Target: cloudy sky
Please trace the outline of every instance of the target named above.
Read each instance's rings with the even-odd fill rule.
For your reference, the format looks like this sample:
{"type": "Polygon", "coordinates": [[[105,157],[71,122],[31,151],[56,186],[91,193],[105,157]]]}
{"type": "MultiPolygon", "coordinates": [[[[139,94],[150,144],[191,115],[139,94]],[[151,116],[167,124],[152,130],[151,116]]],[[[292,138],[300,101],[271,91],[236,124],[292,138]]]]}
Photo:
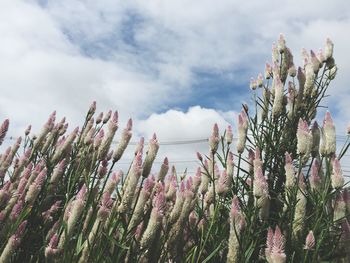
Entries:
{"type": "MultiPolygon", "coordinates": [[[[38,131],[50,112],[57,110],[59,117],[66,116],[73,127],[80,124],[91,102],[96,99],[99,111],[114,109],[119,111],[122,127],[129,117],[134,118],[136,135],[150,136],[156,130],[160,141],[174,141],[207,138],[215,121],[223,131],[227,123],[235,124],[236,120],[235,112],[239,111],[242,102],[250,102],[249,79],[263,70],[265,61],[271,60],[271,45],[281,32],[285,34],[288,46],[293,50],[296,65],[301,65],[300,48],[317,50],[324,45],[325,38],[330,36],[335,44],[335,58],[339,69],[337,77],[329,91],[331,96],[327,102],[337,124],[337,134],[343,134],[350,119],[350,94],[348,85],[350,66],[349,44],[350,20],[350,9],[348,5],[344,7],[344,1],[276,1],[261,1],[157,0],[140,1],[92,0],[40,0],[36,1],[2,0],[0,11],[0,119],[11,118],[10,135],[16,136],[31,122],[34,131],[38,131]]],[[[193,150],[206,149],[204,144],[185,145],[181,154],[178,146],[164,146],[165,152],[175,160],[194,159],[193,150]]]]}

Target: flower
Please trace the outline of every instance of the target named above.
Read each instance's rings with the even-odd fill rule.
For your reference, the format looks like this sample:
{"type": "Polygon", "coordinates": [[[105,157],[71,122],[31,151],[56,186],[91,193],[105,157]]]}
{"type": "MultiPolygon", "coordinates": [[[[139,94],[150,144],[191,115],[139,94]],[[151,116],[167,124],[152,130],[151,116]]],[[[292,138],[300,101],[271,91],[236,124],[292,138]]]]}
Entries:
{"type": "Polygon", "coordinates": [[[331,179],[332,187],[336,189],[342,188],[344,184],[344,179],[340,163],[338,159],[336,158],[334,158],[333,163],[333,171],[331,175],[331,179]]]}
{"type": "Polygon", "coordinates": [[[310,230],[306,238],[305,243],[304,249],[308,250],[312,250],[314,248],[315,244],[315,238],[312,230],[310,230]]]}

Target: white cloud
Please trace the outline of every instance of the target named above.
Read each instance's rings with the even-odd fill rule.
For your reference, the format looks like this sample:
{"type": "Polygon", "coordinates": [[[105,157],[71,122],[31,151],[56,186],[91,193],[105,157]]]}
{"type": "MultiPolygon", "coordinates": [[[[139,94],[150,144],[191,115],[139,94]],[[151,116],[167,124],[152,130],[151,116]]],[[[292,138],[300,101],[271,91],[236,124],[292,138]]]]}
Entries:
{"type": "MultiPolygon", "coordinates": [[[[209,134],[214,121],[224,124],[227,117],[217,110],[194,107],[185,112],[178,110],[169,110],[169,104],[178,105],[192,95],[193,105],[202,104],[191,91],[193,84],[201,83],[196,75],[196,71],[221,73],[229,71],[232,86],[248,83],[248,76],[256,76],[258,72],[263,70],[263,63],[270,58],[271,43],[281,31],[286,34],[287,42],[294,52],[295,62],[300,62],[299,54],[302,47],[316,49],[323,44],[325,36],[331,36],[335,43],[335,56],[340,71],[329,93],[334,96],[328,99],[332,111],[337,111],[336,121],[339,134],[349,122],[350,111],[348,105],[350,94],[347,88],[347,74],[350,70],[350,61],[348,49],[349,36],[345,34],[350,27],[350,13],[342,1],[305,1],[301,4],[294,1],[232,1],[226,0],[215,3],[211,1],[161,1],[157,0],[143,1],[119,1],[111,0],[95,1],[64,0],[60,1],[49,1],[42,7],[35,1],[6,1],[0,10],[0,71],[0,119],[10,117],[12,123],[11,131],[16,134],[29,123],[33,124],[36,132],[52,110],[57,109],[59,116],[66,115],[74,125],[80,124],[90,102],[97,99],[100,110],[118,109],[123,122],[128,116],[137,119],[137,131],[148,136],[154,131],[165,140],[198,138],[209,134]]],[[[232,105],[232,110],[239,110],[241,105],[232,105]]],[[[219,94],[226,97],[233,94],[219,94]]]]}

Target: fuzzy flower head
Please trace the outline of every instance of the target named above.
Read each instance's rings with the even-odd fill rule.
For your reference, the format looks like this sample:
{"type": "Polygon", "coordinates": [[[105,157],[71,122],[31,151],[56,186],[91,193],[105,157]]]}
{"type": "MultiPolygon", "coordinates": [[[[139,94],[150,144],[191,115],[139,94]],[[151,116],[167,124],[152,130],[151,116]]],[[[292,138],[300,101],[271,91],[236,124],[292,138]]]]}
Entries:
{"type": "Polygon", "coordinates": [[[6,119],[2,124],[0,127],[0,145],[2,144],[4,140],[9,127],[9,119],[6,119]]]}
{"type": "Polygon", "coordinates": [[[285,244],[285,240],[279,227],[277,226],[276,226],[273,238],[273,244],[271,256],[272,262],[277,263],[282,263],[286,262],[286,255],[284,251],[285,244]]]}
{"type": "Polygon", "coordinates": [[[105,115],[102,121],[104,125],[106,123],[110,120],[112,114],[112,110],[109,110],[105,115]]]}
{"type": "Polygon", "coordinates": [[[328,155],[329,156],[333,155],[336,151],[336,133],[335,126],[332,119],[331,115],[329,111],[327,111],[323,122],[323,128],[324,138],[323,136],[324,142],[323,141],[324,147],[324,154],[328,155]]]}
{"type": "Polygon", "coordinates": [[[312,135],[308,127],[308,126],[307,122],[301,119],[299,119],[297,134],[297,150],[298,154],[308,157],[309,153],[310,155],[312,140],[312,135]]]}
{"type": "Polygon", "coordinates": [[[213,127],[213,131],[212,134],[209,139],[209,144],[211,152],[215,153],[217,151],[220,139],[219,135],[219,131],[217,123],[215,123],[213,127]]]}
{"type": "Polygon", "coordinates": [[[217,193],[220,195],[224,195],[229,191],[230,187],[230,179],[226,171],[227,170],[223,170],[218,180],[217,189],[217,193]]]}
{"type": "Polygon", "coordinates": [[[286,42],[283,34],[281,33],[279,36],[278,42],[277,43],[277,47],[280,54],[281,52],[281,54],[285,52],[286,48],[286,42]]]}
{"type": "Polygon", "coordinates": [[[239,153],[243,153],[245,146],[247,134],[248,126],[248,117],[244,109],[243,109],[239,115],[238,118],[238,135],[237,148],[237,152],[239,153]]]}
{"type": "Polygon", "coordinates": [[[256,173],[254,176],[253,187],[253,193],[255,197],[259,198],[268,196],[268,184],[264,175],[263,176],[262,168],[260,167],[257,168],[256,173]]]}
{"type": "Polygon", "coordinates": [[[319,189],[321,185],[321,179],[318,174],[319,174],[319,162],[316,160],[314,160],[314,161],[311,168],[311,174],[310,179],[309,177],[311,189],[318,190],[320,190],[319,189]]]}
{"type": "Polygon", "coordinates": [[[105,221],[107,218],[109,214],[113,204],[113,199],[112,201],[111,196],[109,192],[105,192],[102,197],[102,198],[99,210],[97,215],[100,220],[105,221]]]}
{"type": "Polygon", "coordinates": [[[115,111],[113,114],[112,118],[110,120],[108,125],[108,129],[114,134],[114,133],[118,128],[118,111],[115,111]]]}
{"type": "Polygon", "coordinates": [[[295,182],[295,171],[294,167],[292,163],[292,159],[291,155],[287,152],[285,154],[285,166],[284,166],[286,178],[286,183],[285,183],[287,188],[292,188],[295,182]]]}
{"type": "Polygon", "coordinates": [[[58,233],[54,233],[51,238],[48,245],[45,249],[45,256],[48,260],[49,259],[58,255],[60,250],[57,248],[58,244],[59,238],[57,234],[58,233]]]}
{"type": "Polygon", "coordinates": [[[154,197],[153,202],[153,209],[158,213],[156,214],[160,217],[163,217],[164,213],[165,205],[165,198],[164,193],[165,192],[161,191],[154,197]]]}
{"type": "Polygon", "coordinates": [[[14,235],[13,236],[13,246],[16,247],[19,245],[24,234],[26,228],[27,222],[27,220],[26,220],[22,222],[18,227],[14,235]]]}
{"type": "MultiPolygon", "coordinates": [[[[117,147],[113,154],[113,161],[116,162],[121,158],[124,152],[127,147],[132,136],[132,119],[129,119],[126,127],[123,131],[119,142],[117,147]]],[[[142,152],[144,141],[143,137],[142,137],[135,152],[135,156],[137,152],[140,151],[142,152]]]]}
{"type": "Polygon", "coordinates": [[[305,243],[304,249],[308,250],[312,250],[314,248],[315,244],[315,238],[312,230],[310,231],[309,232],[306,238],[305,243]]]}
{"type": "Polygon", "coordinates": [[[336,158],[334,158],[333,163],[333,171],[331,175],[331,180],[332,186],[333,188],[338,189],[342,188],[344,184],[344,180],[343,173],[341,168],[340,161],[336,158]]]}
{"type": "Polygon", "coordinates": [[[324,55],[326,60],[331,59],[333,55],[333,51],[334,45],[330,38],[328,38],[327,37],[325,46],[324,51],[324,55]]]}
{"type": "Polygon", "coordinates": [[[233,140],[233,134],[232,127],[233,126],[229,125],[228,126],[226,129],[226,140],[227,144],[231,144],[233,140]]]}
{"type": "Polygon", "coordinates": [[[268,63],[266,63],[265,66],[265,74],[264,72],[265,79],[270,79],[272,74],[272,66],[268,63]]]}

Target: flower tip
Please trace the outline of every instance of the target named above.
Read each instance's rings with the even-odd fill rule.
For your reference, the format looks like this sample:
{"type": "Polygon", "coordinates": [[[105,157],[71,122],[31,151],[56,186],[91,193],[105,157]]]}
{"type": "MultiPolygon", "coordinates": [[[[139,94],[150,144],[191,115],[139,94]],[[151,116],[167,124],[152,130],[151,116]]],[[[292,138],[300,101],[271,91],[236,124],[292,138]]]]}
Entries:
{"type": "Polygon", "coordinates": [[[132,124],[133,126],[132,120],[130,117],[127,123],[127,130],[130,130],[128,131],[132,130],[132,124]]]}
{"type": "Polygon", "coordinates": [[[163,163],[165,165],[169,165],[169,162],[168,157],[165,157],[163,163]]]}

